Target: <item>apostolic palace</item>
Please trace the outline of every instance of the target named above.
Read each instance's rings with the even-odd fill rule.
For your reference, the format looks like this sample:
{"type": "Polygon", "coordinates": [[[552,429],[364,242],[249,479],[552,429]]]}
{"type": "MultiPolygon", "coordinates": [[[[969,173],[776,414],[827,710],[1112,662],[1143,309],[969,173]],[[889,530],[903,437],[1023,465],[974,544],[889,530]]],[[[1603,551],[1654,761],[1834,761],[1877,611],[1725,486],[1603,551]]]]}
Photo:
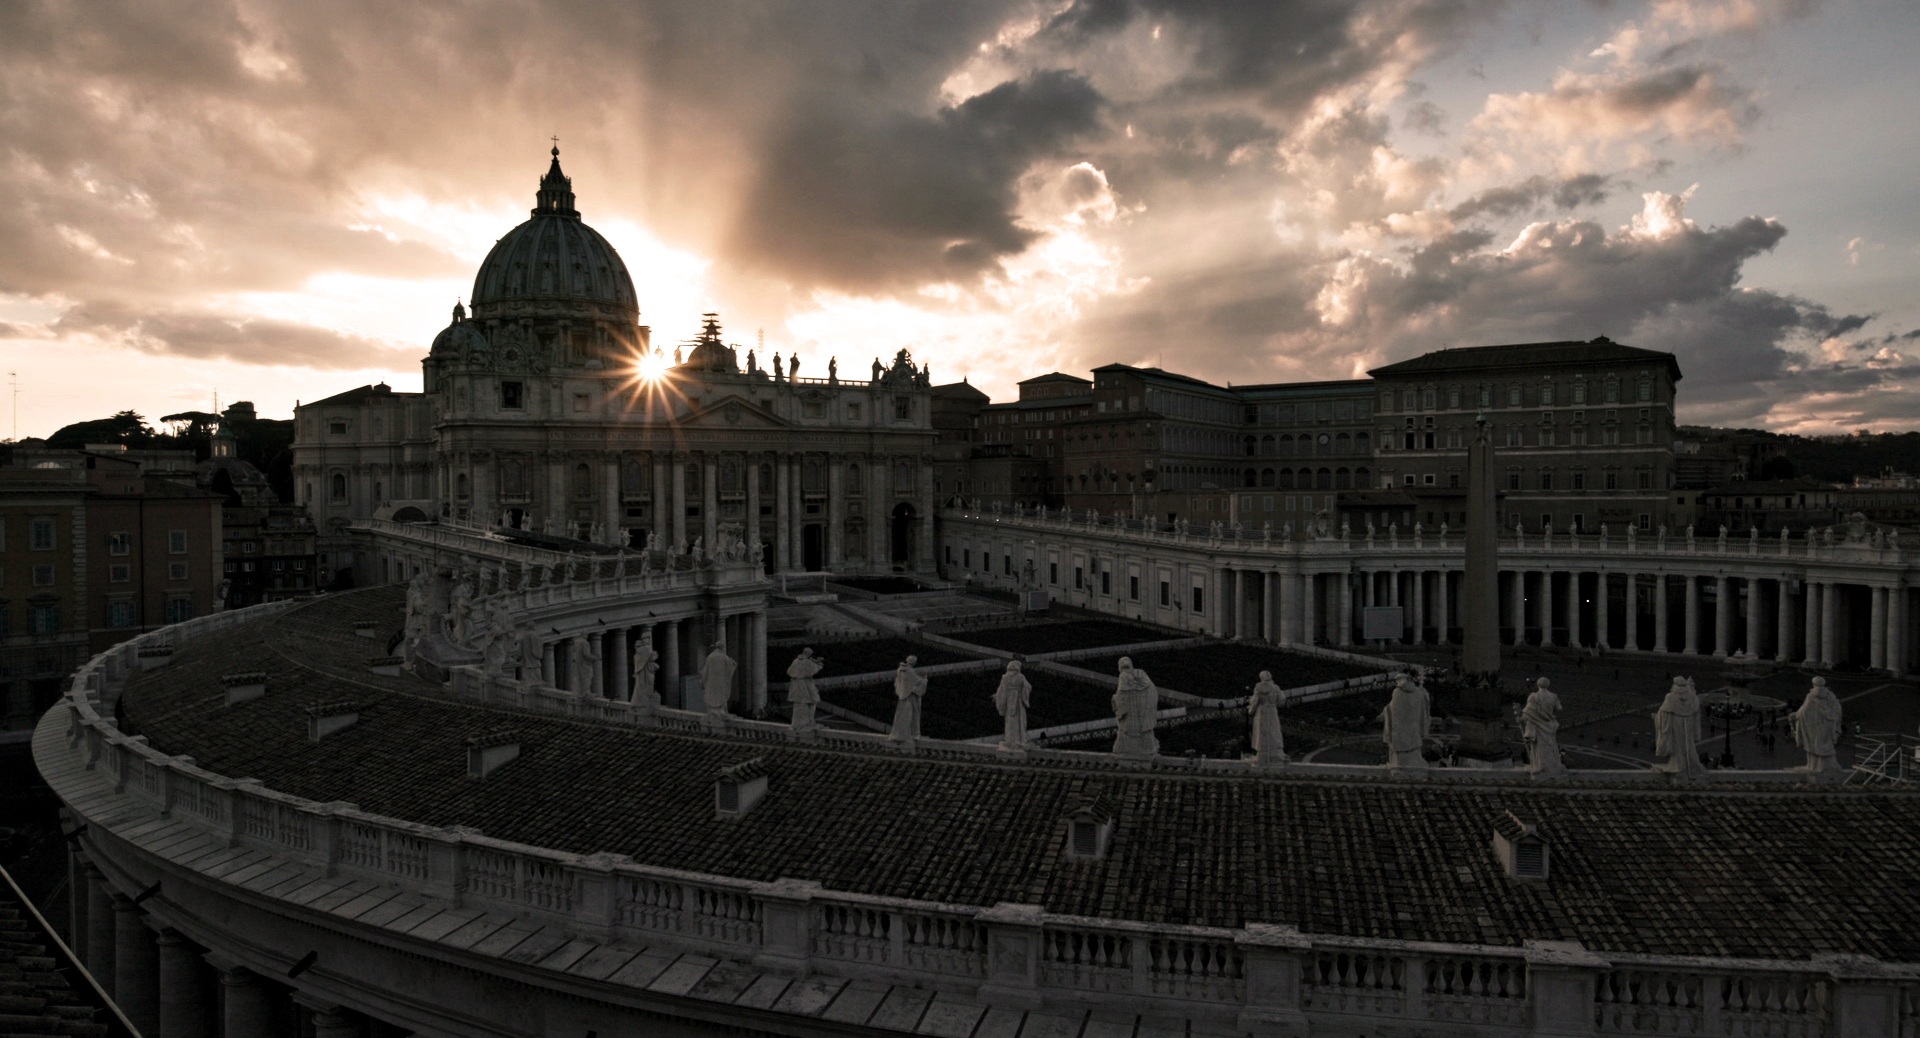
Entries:
{"type": "Polygon", "coordinates": [[[1920,553],[1865,517],[1711,528],[1675,473],[1676,356],[1602,340],[1440,350],[1351,381],[1225,387],[1129,364],[1030,379],[1008,403],[932,376],[906,349],[846,372],[729,343],[712,314],[691,343],[654,344],[619,254],[582,220],[556,148],[529,219],[500,238],[424,359],[421,393],[363,386],[298,408],[295,488],[320,531],[328,593],[203,616],[128,640],[90,659],[33,734],[34,760],[61,802],[73,862],[72,954],[139,1033],[167,1038],[909,1034],[977,1038],[1312,1036],[1913,1038],[1920,1023],[1920,798],[1904,741],[1859,736],[1848,712],[1913,670],[1920,553]],[[1521,671],[1518,654],[1656,671],[1655,710],[1521,671]],[[1501,681],[1446,662],[1475,642],[1509,646],[1501,681]],[[1736,730],[1790,734],[1778,756],[1736,759],[1736,730]],[[1575,746],[1561,729],[1603,730],[1620,717],[1635,742],[1575,746]]]}

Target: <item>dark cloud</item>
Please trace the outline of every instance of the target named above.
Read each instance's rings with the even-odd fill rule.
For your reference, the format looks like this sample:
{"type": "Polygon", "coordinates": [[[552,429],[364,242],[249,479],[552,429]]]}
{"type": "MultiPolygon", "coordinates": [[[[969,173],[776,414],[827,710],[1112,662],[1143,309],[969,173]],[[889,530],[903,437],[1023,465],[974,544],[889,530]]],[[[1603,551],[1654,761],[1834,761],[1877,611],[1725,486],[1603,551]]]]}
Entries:
{"type": "Polygon", "coordinates": [[[929,280],[971,280],[996,267],[999,258],[1023,250],[1036,235],[1016,221],[1017,181],[1037,158],[1059,152],[1098,126],[1103,99],[1083,78],[1069,72],[1049,71],[1004,84],[926,117],[900,115],[880,124],[861,124],[822,111],[796,126],[772,148],[742,210],[732,251],[743,263],[780,270],[799,280],[855,290],[917,285],[929,280]]]}
{"type": "Polygon", "coordinates": [[[1533,211],[1548,200],[1558,209],[1567,210],[1600,203],[1608,198],[1613,178],[1607,175],[1588,173],[1556,178],[1536,174],[1516,184],[1487,189],[1452,208],[1448,215],[1456,221],[1465,221],[1484,216],[1507,218],[1533,211]]]}
{"type": "Polygon", "coordinates": [[[74,334],[152,354],[194,359],[334,370],[385,369],[416,364],[422,350],[392,347],[370,338],[293,321],[192,312],[138,312],[108,304],[88,304],[75,307],[56,320],[50,330],[59,335],[74,334]]]}

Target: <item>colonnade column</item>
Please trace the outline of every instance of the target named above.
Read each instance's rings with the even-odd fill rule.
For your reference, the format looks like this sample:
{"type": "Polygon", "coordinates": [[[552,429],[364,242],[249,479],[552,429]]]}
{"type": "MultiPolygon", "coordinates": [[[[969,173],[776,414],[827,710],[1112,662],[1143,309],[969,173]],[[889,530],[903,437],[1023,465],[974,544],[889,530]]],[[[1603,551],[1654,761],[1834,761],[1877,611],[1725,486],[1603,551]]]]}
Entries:
{"type": "Polygon", "coordinates": [[[115,916],[115,967],[114,998],[131,1023],[142,1033],[157,1033],[158,1015],[158,952],[155,933],[146,925],[143,912],[128,899],[117,895],[112,899],[115,916]]]}
{"type": "Polygon", "coordinates": [[[792,539],[790,547],[790,563],[793,569],[800,570],[805,567],[804,536],[805,519],[803,474],[805,469],[801,455],[795,455],[786,460],[790,471],[789,488],[791,493],[786,505],[791,516],[789,530],[792,539]]]}
{"type": "Polygon", "coordinates": [[[1216,567],[1213,571],[1214,598],[1216,614],[1213,625],[1215,635],[1224,638],[1231,638],[1230,616],[1231,598],[1228,588],[1229,579],[1228,570],[1223,567],[1216,567]]]}
{"type": "Polygon", "coordinates": [[[1510,572],[1509,626],[1513,629],[1513,645],[1518,646],[1524,644],[1524,572],[1517,569],[1510,572]]]}
{"type": "Polygon", "coordinates": [[[1301,611],[1305,644],[1311,646],[1316,644],[1319,633],[1317,622],[1317,600],[1316,576],[1311,573],[1303,573],[1300,577],[1302,607],[1301,611]]]}
{"type": "Polygon", "coordinates": [[[776,453],[768,457],[774,472],[775,513],[774,550],[776,571],[783,572],[796,567],[791,552],[791,538],[790,529],[793,523],[788,462],[784,457],[776,453]]]}
{"type": "Polygon", "coordinates": [[[1299,582],[1293,575],[1275,571],[1271,577],[1277,584],[1279,600],[1277,635],[1276,642],[1282,646],[1297,644],[1299,639],[1296,635],[1300,621],[1301,611],[1301,598],[1299,582]]]}
{"type": "Polygon", "coordinates": [[[1418,645],[1425,643],[1425,571],[1416,569],[1412,571],[1411,580],[1412,632],[1411,643],[1418,645]]]}
{"type": "Polygon", "coordinates": [[[676,620],[662,621],[661,671],[664,687],[661,691],[663,705],[675,708],[684,708],[681,698],[680,641],[680,621],[676,620]]]}
{"type": "Polygon", "coordinates": [[[1762,645],[1762,629],[1763,599],[1759,578],[1748,577],[1745,581],[1747,590],[1746,601],[1747,614],[1745,652],[1749,657],[1759,658],[1762,645]]]}
{"type": "Polygon", "coordinates": [[[1436,573],[1436,599],[1437,607],[1436,614],[1437,644],[1445,645],[1450,643],[1450,571],[1442,567],[1436,573]]]}
{"type": "Polygon", "coordinates": [[[1870,590],[1870,624],[1869,641],[1870,669],[1883,670],[1887,668],[1887,588],[1873,585],[1870,590]]]}
{"type": "Polygon", "coordinates": [[[687,455],[675,451],[671,456],[669,520],[671,540],[675,551],[682,550],[687,541],[686,518],[686,476],[687,455]]]}
{"type": "Polygon", "coordinates": [[[1684,647],[1683,651],[1690,655],[1699,653],[1699,599],[1698,582],[1695,575],[1690,574],[1683,576],[1684,606],[1684,647]]]}
{"type": "Polygon", "coordinates": [[[748,616],[749,688],[749,710],[755,716],[763,715],[768,707],[767,634],[767,613],[755,612],[748,616]]]}
{"type": "Polygon", "coordinates": [[[200,973],[203,963],[198,952],[184,936],[168,928],[158,935],[158,1009],[160,1038],[207,1038],[210,1032],[210,1015],[204,999],[200,973]]]}
{"type": "Polygon", "coordinates": [[[1821,637],[1822,647],[1821,662],[1826,666],[1831,667],[1837,663],[1839,654],[1836,650],[1837,609],[1838,605],[1834,582],[1822,582],[1821,637]]]}
{"type": "Polygon", "coordinates": [[[1338,620],[1340,627],[1336,644],[1343,647],[1353,645],[1352,633],[1354,616],[1351,572],[1343,571],[1338,574],[1339,582],[1339,603],[1338,620]]]}
{"type": "Polygon", "coordinates": [[[1730,580],[1724,573],[1713,577],[1716,597],[1714,656],[1723,657],[1729,655],[1729,643],[1731,636],[1731,623],[1733,612],[1730,590],[1730,580]]]}
{"type": "Polygon", "coordinates": [[[1793,603],[1789,580],[1783,576],[1775,581],[1776,591],[1775,597],[1776,607],[1776,649],[1774,657],[1777,662],[1786,663],[1791,661],[1793,603]]]}
{"type": "Polygon", "coordinates": [[[845,560],[844,530],[846,513],[844,466],[841,457],[829,456],[827,467],[828,500],[826,511],[826,540],[827,550],[826,563],[829,568],[841,565],[845,560]]]}
{"type": "Polygon", "coordinates": [[[1580,648],[1582,643],[1580,617],[1580,591],[1581,573],[1577,570],[1567,572],[1567,583],[1564,600],[1567,618],[1568,648],[1580,648]]]}
{"type": "Polygon", "coordinates": [[[718,456],[712,452],[704,452],[702,463],[702,534],[705,550],[711,553],[718,549],[717,532],[718,518],[718,456]]]}
{"type": "Polygon", "coordinates": [[[83,881],[86,885],[85,918],[84,965],[110,995],[114,989],[115,913],[109,885],[102,871],[90,861],[82,866],[83,881]]]}
{"type": "Polygon", "coordinates": [[[1611,591],[1610,572],[1603,569],[1596,573],[1596,643],[1608,651],[1613,648],[1610,627],[1610,607],[1611,591]]]}
{"type": "Polygon", "coordinates": [[[1896,677],[1906,672],[1908,660],[1907,649],[1907,590],[1903,584],[1897,583],[1889,590],[1887,648],[1888,656],[1887,667],[1896,677]]]}
{"type": "Polygon", "coordinates": [[[1655,573],[1653,577],[1654,605],[1654,652],[1669,652],[1668,639],[1668,621],[1667,578],[1664,573],[1655,573]]]}
{"type": "Polygon", "coordinates": [[[1820,636],[1822,627],[1820,616],[1822,602],[1821,585],[1812,581],[1805,581],[1803,585],[1803,663],[1817,666],[1822,657],[1820,636]]]}
{"type": "Polygon", "coordinates": [[[276,1024],[271,989],[259,975],[243,967],[219,968],[218,974],[222,989],[222,1038],[273,1038],[276,1024]]]}
{"type": "Polygon", "coordinates": [[[759,477],[761,465],[757,455],[747,454],[742,463],[742,474],[745,492],[745,514],[742,525],[742,535],[750,557],[752,548],[763,544],[760,510],[760,482],[759,477]]]}

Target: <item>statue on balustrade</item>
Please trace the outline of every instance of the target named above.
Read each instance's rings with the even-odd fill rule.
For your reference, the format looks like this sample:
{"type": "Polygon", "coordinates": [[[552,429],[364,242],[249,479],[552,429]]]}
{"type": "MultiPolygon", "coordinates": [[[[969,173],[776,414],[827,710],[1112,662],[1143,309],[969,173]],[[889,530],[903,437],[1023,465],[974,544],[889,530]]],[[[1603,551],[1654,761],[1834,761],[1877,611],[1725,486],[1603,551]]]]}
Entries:
{"type": "Polygon", "coordinates": [[[403,631],[406,643],[412,648],[429,631],[432,620],[432,576],[424,569],[416,573],[408,585],[406,600],[406,614],[403,631]]]}
{"type": "Polygon", "coordinates": [[[995,708],[1005,718],[1001,748],[1016,749],[1027,746],[1027,714],[1030,704],[1032,687],[1029,680],[1024,677],[1020,660],[1007,662],[1003,676],[993,697],[995,708]]]}
{"type": "Polygon", "coordinates": [[[890,735],[894,741],[910,744],[920,737],[922,709],[922,703],[927,687],[927,679],[916,671],[917,656],[910,655],[897,667],[894,686],[897,702],[890,735]]]}
{"type": "Polygon", "coordinates": [[[815,714],[820,698],[814,679],[824,667],[824,660],[814,655],[811,647],[802,649],[786,670],[789,681],[787,696],[791,709],[791,728],[798,733],[809,733],[818,729],[815,714]]]}
{"type": "Polygon", "coordinates": [[[1118,680],[1112,702],[1117,723],[1113,754],[1131,757],[1151,757],[1157,755],[1158,743],[1155,728],[1157,723],[1158,701],[1157,688],[1146,672],[1135,667],[1130,658],[1122,657],[1118,663],[1118,680]]]}
{"type": "Polygon", "coordinates": [[[1694,775],[1703,771],[1698,748],[1702,730],[1701,709],[1692,679],[1676,676],[1661,706],[1655,716],[1655,753],[1669,758],[1664,762],[1653,765],[1655,770],[1681,775],[1694,775]]]}
{"type": "Polygon", "coordinates": [[[1792,714],[1794,725],[1793,736],[1795,743],[1805,751],[1808,760],[1801,770],[1815,774],[1834,774],[1840,771],[1835,749],[1835,743],[1841,731],[1842,707],[1837,697],[1828,687],[1825,677],[1815,676],[1801,707],[1792,714]]]}
{"type": "Polygon", "coordinates": [[[705,542],[704,535],[694,537],[689,554],[696,558],[704,557],[705,549],[705,542]]]}
{"type": "Polygon", "coordinates": [[[597,631],[575,637],[580,649],[576,657],[580,664],[580,673],[573,679],[578,691],[581,695],[594,695],[596,679],[602,676],[601,667],[603,656],[600,646],[600,636],[597,631]]]}
{"type": "Polygon", "coordinates": [[[1383,739],[1388,751],[1388,767],[1395,771],[1425,771],[1428,765],[1423,752],[1431,721],[1431,703],[1429,693],[1408,675],[1403,674],[1397,677],[1395,689],[1389,702],[1378,715],[1383,727],[1383,739]]]}
{"type": "Polygon", "coordinates": [[[1528,755],[1528,770],[1538,776],[1559,776],[1566,773],[1561,761],[1557,738],[1560,699],[1550,689],[1550,680],[1545,677],[1537,678],[1535,691],[1530,694],[1521,712],[1522,732],[1528,755]]]}
{"type": "Polygon", "coordinates": [[[519,633],[515,625],[512,613],[503,602],[494,601],[486,609],[482,638],[483,667],[492,678],[509,678],[508,668],[515,665],[514,658],[519,645],[519,633]]]}
{"type": "Polygon", "coordinates": [[[1257,764],[1264,767],[1285,763],[1288,759],[1284,749],[1284,737],[1278,709],[1284,703],[1285,693],[1274,680],[1271,671],[1260,671],[1258,681],[1252,688],[1246,712],[1251,717],[1251,740],[1257,764]]]}
{"type": "Polygon", "coordinates": [[[725,651],[724,643],[717,642],[704,660],[701,676],[701,685],[706,713],[712,718],[723,718],[729,714],[729,703],[732,693],[737,664],[725,651]]]}
{"type": "Polygon", "coordinates": [[[772,365],[773,377],[774,381],[782,381],[784,378],[784,363],[780,354],[776,352],[773,357],[772,365]]]}
{"type": "Polygon", "coordinates": [[[446,618],[446,634],[457,647],[470,648],[477,633],[477,605],[472,572],[463,572],[456,581],[450,593],[448,614],[446,618]]]}
{"type": "Polygon", "coordinates": [[[828,369],[829,382],[833,384],[837,384],[837,356],[830,358],[828,369]]]}
{"type": "Polygon", "coordinates": [[[642,630],[641,635],[634,640],[631,659],[631,691],[630,702],[649,711],[658,709],[661,703],[658,688],[659,655],[652,645],[652,631],[650,627],[642,630]]]}

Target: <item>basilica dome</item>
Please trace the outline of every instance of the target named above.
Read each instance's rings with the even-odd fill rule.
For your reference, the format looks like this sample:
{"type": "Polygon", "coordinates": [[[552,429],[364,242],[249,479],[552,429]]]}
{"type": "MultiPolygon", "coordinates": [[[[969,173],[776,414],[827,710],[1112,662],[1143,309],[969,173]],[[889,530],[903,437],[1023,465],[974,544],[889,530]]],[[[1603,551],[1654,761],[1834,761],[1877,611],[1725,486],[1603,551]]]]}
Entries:
{"type": "Polygon", "coordinates": [[[556,146],[550,168],[541,181],[531,218],[501,237],[478,269],[470,298],[473,317],[481,320],[512,315],[615,317],[637,320],[638,312],[631,276],[618,254],[604,238],[580,219],[569,179],[561,171],[556,146]]]}

